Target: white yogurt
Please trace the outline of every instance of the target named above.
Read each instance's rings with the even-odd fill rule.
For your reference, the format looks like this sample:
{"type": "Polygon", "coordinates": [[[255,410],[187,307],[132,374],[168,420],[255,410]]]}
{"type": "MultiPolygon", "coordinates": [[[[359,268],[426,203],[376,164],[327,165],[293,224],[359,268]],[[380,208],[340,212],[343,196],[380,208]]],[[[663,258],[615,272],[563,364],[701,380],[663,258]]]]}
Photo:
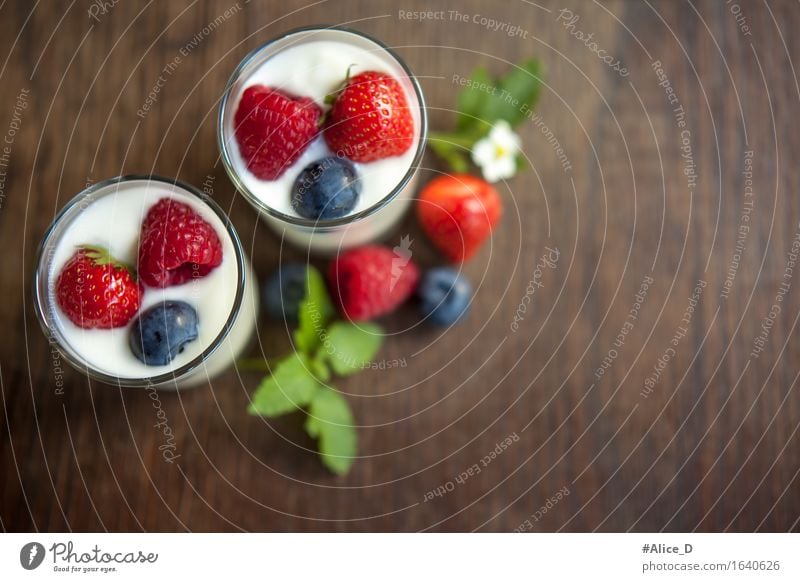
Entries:
{"type": "MultiPolygon", "coordinates": [[[[50,308],[63,341],[90,368],[122,379],[140,379],[173,372],[200,355],[213,343],[224,327],[235,305],[239,276],[234,244],[219,216],[198,198],[177,186],[156,181],[136,180],[111,185],[99,192],[82,203],[80,211],[55,244],[48,275],[50,308]],[[82,329],[71,322],[57,305],[54,290],[56,280],[64,265],[81,245],[100,245],[106,247],[116,259],[135,266],[141,225],[149,209],[164,196],[189,205],[215,229],[223,246],[223,261],[205,277],[194,279],[184,284],[160,289],[145,286],[140,313],[149,307],[168,299],[185,301],[194,307],[198,315],[198,338],[186,345],[184,350],[165,366],[148,366],[135,357],[129,348],[129,333],[133,320],[127,326],[113,329],[82,329]]],[[[180,377],[181,386],[197,382],[221,372],[245,347],[255,325],[256,305],[253,277],[249,264],[245,260],[246,280],[243,303],[235,324],[221,346],[206,359],[204,363],[187,377],[180,377]]]]}
{"type": "MultiPolygon", "coordinates": [[[[240,153],[234,134],[234,115],[244,91],[250,86],[259,84],[285,91],[292,94],[312,98],[324,111],[329,107],[324,104],[325,97],[340,86],[350,68],[350,77],[371,70],[385,73],[397,79],[403,89],[415,126],[415,138],[411,147],[403,154],[372,162],[355,164],[362,183],[362,191],[351,215],[368,209],[390,194],[407,174],[417,153],[422,124],[419,104],[411,82],[402,66],[382,47],[360,36],[337,30],[300,32],[313,39],[308,41],[299,40],[273,54],[251,71],[245,70],[243,77],[233,84],[223,116],[223,138],[229,153],[230,171],[237,175],[240,185],[264,205],[287,216],[300,217],[291,205],[292,187],[299,173],[310,163],[332,154],[321,133],[308,147],[298,160],[275,181],[261,180],[252,174],[240,153]],[[348,40],[312,40],[325,35],[348,40]]],[[[266,213],[261,214],[268,223],[291,242],[317,251],[334,252],[341,248],[356,246],[377,239],[397,223],[408,207],[415,187],[413,179],[394,200],[374,215],[346,226],[326,228],[324,221],[314,228],[287,223],[266,213]]]]}

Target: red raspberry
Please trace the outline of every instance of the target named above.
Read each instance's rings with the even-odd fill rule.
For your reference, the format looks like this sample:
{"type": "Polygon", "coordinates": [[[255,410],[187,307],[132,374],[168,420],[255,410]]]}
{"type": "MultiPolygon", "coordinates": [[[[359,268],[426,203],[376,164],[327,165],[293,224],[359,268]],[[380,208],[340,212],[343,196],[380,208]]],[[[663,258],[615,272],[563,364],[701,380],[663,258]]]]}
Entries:
{"type": "Polygon", "coordinates": [[[162,198],[149,210],[142,224],[139,245],[138,270],[141,280],[148,286],[161,288],[184,283],[193,279],[204,277],[222,262],[223,256],[222,244],[214,228],[207,222],[189,205],[169,198],[162,198]]]}
{"type": "Polygon", "coordinates": [[[61,309],[74,324],[83,329],[97,328],[106,329],[123,327],[132,319],[140,307],[143,290],[137,282],[130,267],[115,260],[106,248],[86,245],[81,247],[67,262],[62,269],[56,281],[56,299],[61,309]]]}
{"type": "Polygon", "coordinates": [[[502,213],[502,204],[499,195],[493,186],[481,179],[467,174],[441,176],[428,183],[421,191],[417,205],[417,215],[422,228],[437,248],[450,260],[456,262],[467,260],[472,256],[490,235],[493,228],[499,220],[502,213]]]}
{"type": "Polygon", "coordinates": [[[331,290],[343,314],[351,320],[367,320],[387,314],[393,311],[411,295],[419,278],[419,270],[407,254],[397,253],[385,247],[375,245],[362,247],[344,252],[331,263],[328,274],[331,290]]]}
{"type": "Polygon", "coordinates": [[[331,150],[356,162],[369,162],[405,153],[413,144],[415,131],[414,123],[403,89],[397,80],[388,75],[369,70],[345,81],[344,87],[336,97],[325,125],[324,137],[331,150]]]}
{"type": "Polygon", "coordinates": [[[244,91],[235,114],[235,134],[241,155],[251,172],[261,180],[274,180],[280,177],[301,155],[317,135],[322,111],[311,98],[293,96],[280,90],[260,85],[253,85],[244,91]]]}

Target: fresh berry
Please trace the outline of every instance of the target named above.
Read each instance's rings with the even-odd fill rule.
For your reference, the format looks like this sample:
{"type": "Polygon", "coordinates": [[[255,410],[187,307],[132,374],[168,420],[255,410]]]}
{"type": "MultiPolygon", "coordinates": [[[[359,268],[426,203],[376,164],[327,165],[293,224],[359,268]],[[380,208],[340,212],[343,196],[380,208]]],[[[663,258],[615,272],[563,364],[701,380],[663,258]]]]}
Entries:
{"type": "Polygon", "coordinates": [[[129,266],[115,260],[106,248],[86,245],[80,248],[67,262],[62,269],[56,281],[56,296],[58,304],[66,316],[78,327],[86,329],[97,328],[106,329],[123,327],[133,318],[140,306],[143,292],[129,266]]]}
{"type": "Polygon", "coordinates": [[[326,121],[323,135],[331,150],[356,162],[369,162],[405,153],[413,144],[415,131],[413,119],[407,103],[406,96],[399,82],[391,76],[376,71],[366,71],[346,80],[343,87],[336,96],[326,121]]]}
{"type": "Polygon", "coordinates": [[[490,235],[493,228],[499,220],[502,213],[501,200],[496,190],[490,184],[479,178],[466,174],[440,176],[428,183],[421,191],[417,206],[418,218],[424,231],[437,248],[451,261],[457,262],[469,259],[490,235]]]}
{"type": "Polygon", "coordinates": [[[307,264],[297,263],[285,263],[269,277],[263,288],[263,303],[270,318],[279,321],[286,321],[290,323],[296,323],[298,319],[299,304],[304,300],[307,292],[306,283],[308,268],[307,264]]]}
{"type": "Polygon", "coordinates": [[[274,180],[280,177],[302,154],[318,133],[322,112],[319,106],[310,98],[294,96],[281,90],[255,84],[244,91],[234,117],[236,138],[241,155],[251,173],[263,180],[274,180]]]}
{"type": "Polygon", "coordinates": [[[223,255],[222,245],[214,228],[189,205],[169,198],[162,198],[149,210],[142,224],[139,247],[138,269],[141,280],[148,286],[161,288],[184,283],[205,276],[222,263],[223,255]]]}
{"type": "Polygon", "coordinates": [[[362,184],[355,167],[351,161],[334,156],[330,156],[313,162],[301,171],[294,184],[292,192],[292,205],[298,214],[308,219],[321,220],[340,218],[350,213],[357,203],[362,188],[362,184]]]}
{"type": "Polygon", "coordinates": [[[406,300],[413,291],[419,277],[419,270],[407,254],[402,255],[383,246],[365,246],[341,253],[331,264],[328,275],[331,290],[343,314],[351,320],[367,320],[390,313],[406,300]]]}
{"type": "Polygon", "coordinates": [[[198,338],[198,316],[196,311],[191,305],[182,301],[168,300],[154,305],[142,312],[134,322],[130,331],[129,344],[131,350],[138,360],[149,366],[163,366],[172,361],[178,354],[183,352],[186,344],[198,338]]]}
{"type": "Polygon", "coordinates": [[[472,287],[468,280],[460,274],[458,270],[447,267],[437,267],[429,270],[423,274],[417,289],[417,293],[421,300],[421,312],[426,321],[435,325],[448,326],[457,323],[468,311],[472,296],[472,287]]]}

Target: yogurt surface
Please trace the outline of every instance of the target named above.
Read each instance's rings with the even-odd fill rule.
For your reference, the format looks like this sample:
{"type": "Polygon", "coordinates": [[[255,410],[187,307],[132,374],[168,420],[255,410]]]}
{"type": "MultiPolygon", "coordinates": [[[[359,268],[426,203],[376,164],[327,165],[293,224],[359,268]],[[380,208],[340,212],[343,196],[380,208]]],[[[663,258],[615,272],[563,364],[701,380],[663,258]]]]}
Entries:
{"type": "Polygon", "coordinates": [[[234,306],[237,291],[238,269],[234,245],[223,223],[214,211],[194,196],[173,185],[142,180],[111,185],[116,192],[99,191],[96,199],[84,202],[79,213],[56,243],[49,275],[49,297],[63,340],[91,367],[120,378],[145,378],[174,371],[198,356],[213,342],[224,326],[234,306]],[[148,366],[135,357],[129,347],[129,332],[133,319],[127,326],[113,329],[82,329],[71,322],[57,305],[54,288],[57,278],[62,268],[81,245],[100,245],[109,249],[115,258],[135,266],[141,225],[148,210],[160,199],[165,197],[171,198],[189,205],[215,229],[223,247],[223,262],[205,277],[194,279],[184,284],[160,289],[145,286],[139,313],[155,304],[168,299],[185,301],[193,306],[199,315],[198,338],[188,344],[167,366],[148,366]]]}
{"type": "MultiPolygon", "coordinates": [[[[397,79],[403,88],[415,125],[415,142],[404,154],[372,162],[355,164],[362,183],[361,195],[351,214],[367,209],[388,195],[399,183],[408,171],[415,156],[420,132],[420,116],[417,101],[410,93],[405,71],[395,62],[389,60],[386,51],[378,47],[373,51],[344,42],[329,40],[311,40],[285,49],[268,59],[242,82],[229,104],[233,113],[237,108],[242,94],[247,87],[258,84],[285,91],[294,95],[310,97],[325,111],[324,98],[339,87],[346,77],[349,69],[351,77],[365,71],[373,70],[385,73],[397,79]]],[[[311,162],[333,154],[320,134],[297,160],[278,180],[269,181],[260,180],[251,173],[240,153],[234,134],[234,115],[227,115],[225,133],[234,169],[247,188],[266,205],[284,214],[299,216],[291,206],[292,187],[299,173],[311,162]]]]}

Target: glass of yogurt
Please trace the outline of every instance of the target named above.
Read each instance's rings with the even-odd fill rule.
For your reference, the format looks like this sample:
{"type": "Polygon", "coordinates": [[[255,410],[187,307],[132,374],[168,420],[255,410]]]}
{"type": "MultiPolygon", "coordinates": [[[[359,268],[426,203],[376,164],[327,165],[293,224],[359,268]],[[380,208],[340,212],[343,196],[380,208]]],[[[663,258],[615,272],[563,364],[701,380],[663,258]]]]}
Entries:
{"type": "MultiPolygon", "coordinates": [[[[140,387],[176,388],[199,384],[223,372],[246,348],[255,328],[258,303],[254,273],[229,218],[215,202],[194,187],[174,180],[150,176],[122,176],[99,182],[83,190],[62,209],[46,233],[37,255],[34,288],[35,310],[46,335],[69,363],[92,378],[107,384],[140,387]],[[161,201],[180,204],[216,233],[216,266],[207,273],[200,264],[187,265],[185,281],[161,287],[146,286],[133,270],[140,255],[140,239],[144,217],[161,201]],[[85,327],[82,319],[76,324],[63,305],[78,296],[87,297],[84,287],[99,281],[81,277],[73,293],[62,296],[61,275],[67,271],[79,250],[104,248],[121,264],[131,265],[130,274],[141,290],[133,316],[126,323],[109,328],[85,327]],[[156,311],[168,303],[189,306],[193,318],[192,339],[172,350],[170,362],[154,362],[135,355],[131,335],[138,319],[149,311],[156,311]]],[[[101,276],[104,282],[111,274],[110,270],[101,276]]]]}
{"type": "Polygon", "coordinates": [[[423,95],[416,79],[407,66],[390,48],[363,33],[335,27],[312,27],[292,31],[268,42],[245,57],[236,69],[228,83],[220,105],[217,130],[221,158],[228,174],[236,187],[274,230],[288,241],[311,252],[332,254],[342,249],[361,245],[384,237],[400,220],[410,205],[416,186],[418,167],[423,154],[427,130],[427,119],[423,95]],[[276,179],[262,179],[252,173],[237,141],[237,110],[247,89],[254,86],[264,86],[312,100],[326,116],[332,96],[343,81],[365,72],[377,72],[394,78],[402,89],[413,126],[413,142],[403,153],[364,163],[354,162],[360,184],[360,194],[354,207],[343,216],[328,219],[303,217],[292,205],[292,196],[299,175],[315,161],[343,154],[334,151],[321,135],[309,143],[301,155],[276,179]]]}

